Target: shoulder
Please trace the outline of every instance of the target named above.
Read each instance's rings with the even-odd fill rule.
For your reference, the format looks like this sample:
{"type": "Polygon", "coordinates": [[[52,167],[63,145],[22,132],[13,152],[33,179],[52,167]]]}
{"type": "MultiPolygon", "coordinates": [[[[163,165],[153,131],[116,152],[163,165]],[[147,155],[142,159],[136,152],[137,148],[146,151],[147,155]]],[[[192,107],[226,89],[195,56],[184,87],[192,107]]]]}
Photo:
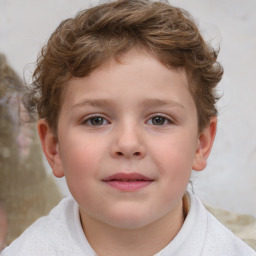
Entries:
{"type": "Polygon", "coordinates": [[[17,255],[15,256],[50,255],[58,255],[54,252],[62,253],[61,252],[63,248],[63,243],[68,242],[69,236],[65,235],[70,233],[70,229],[69,226],[72,221],[76,205],[75,201],[71,198],[65,198],[52,210],[48,216],[43,217],[39,219],[33,224],[18,238],[8,247],[3,251],[2,256],[17,255]]]}
{"type": "Polygon", "coordinates": [[[250,256],[256,256],[256,252],[241,240],[237,237],[228,229],[216,219],[213,215],[208,212],[207,214],[208,220],[207,237],[206,235],[205,245],[204,249],[205,255],[218,255],[222,255],[239,256],[243,255],[250,256]]]}
{"type": "Polygon", "coordinates": [[[240,256],[244,255],[249,256],[256,256],[256,252],[241,240],[237,237],[228,229],[222,224],[208,211],[206,209],[201,202],[197,197],[192,195],[197,204],[200,209],[200,211],[204,213],[206,224],[205,222],[206,229],[205,238],[203,248],[203,255],[208,256],[216,256],[214,255],[223,256],[227,255],[232,256],[240,256]]]}

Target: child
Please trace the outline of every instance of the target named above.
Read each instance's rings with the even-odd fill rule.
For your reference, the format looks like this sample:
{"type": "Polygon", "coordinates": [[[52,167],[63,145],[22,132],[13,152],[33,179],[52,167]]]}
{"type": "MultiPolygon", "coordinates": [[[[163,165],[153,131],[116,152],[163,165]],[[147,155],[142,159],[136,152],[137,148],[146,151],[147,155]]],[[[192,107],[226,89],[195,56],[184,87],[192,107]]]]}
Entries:
{"type": "Polygon", "coordinates": [[[73,198],[65,198],[49,215],[38,220],[19,238],[3,252],[3,256],[16,255],[47,255],[152,256],[189,256],[198,255],[213,256],[256,255],[254,251],[237,238],[214,218],[203,206],[197,197],[186,190],[192,170],[200,171],[204,169],[215,137],[217,118],[215,87],[220,80],[223,72],[221,65],[216,62],[217,54],[203,39],[189,14],[166,3],[143,0],[119,0],[92,8],[81,12],[74,18],[62,22],[43,49],[35,71],[33,87],[28,99],[28,107],[39,112],[38,131],[44,153],[56,177],[65,176],[73,198]]]}

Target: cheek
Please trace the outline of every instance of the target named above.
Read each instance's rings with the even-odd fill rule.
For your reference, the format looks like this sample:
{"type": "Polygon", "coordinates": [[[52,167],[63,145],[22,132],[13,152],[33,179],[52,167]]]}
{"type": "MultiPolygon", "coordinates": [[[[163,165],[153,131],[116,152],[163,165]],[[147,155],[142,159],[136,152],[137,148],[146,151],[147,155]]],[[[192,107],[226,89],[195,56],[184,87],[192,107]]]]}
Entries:
{"type": "Polygon", "coordinates": [[[175,186],[181,183],[187,183],[189,180],[192,168],[195,151],[194,146],[193,148],[193,143],[189,137],[183,136],[174,136],[176,138],[162,141],[159,145],[153,149],[152,156],[154,157],[154,161],[157,167],[158,167],[159,175],[165,177],[165,179],[172,183],[175,186]]]}
{"type": "MultiPolygon", "coordinates": [[[[62,154],[64,174],[66,179],[67,184],[71,193],[82,206],[85,199],[88,204],[92,199],[93,200],[96,193],[95,189],[95,185],[98,180],[100,169],[100,159],[99,154],[100,149],[96,146],[79,145],[73,148],[69,148],[66,152],[68,154],[62,154]]],[[[88,143],[88,145],[93,145],[92,143],[88,143]]]]}
{"type": "Polygon", "coordinates": [[[182,164],[180,165],[187,164],[191,164],[195,154],[195,150],[194,143],[189,139],[183,138],[185,137],[179,137],[181,138],[176,137],[175,139],[166,140],[159,143],[159,146],[155,147],[154,154],[155,155],[157,155],[157,158],[162,159],[163,162],[170,162],[170,165],[177,164],[182,164]],[[176,159],[176,161],[172,161],[176,159]]]}
{"type": "Polygon", "coordinates": [[[71,140],[73,144],[67,142],[62,148],[61,156],[63,164],[63,167],[66,178],[70,176],[74,177],[74,178],[78,179],[82,178],[83,179],[89,176],[97,174],[97,167],[101,160],[104,151],[102,143],[98,143],[97,141],[92,141],[86,138],[82,140],[71,140]]]}

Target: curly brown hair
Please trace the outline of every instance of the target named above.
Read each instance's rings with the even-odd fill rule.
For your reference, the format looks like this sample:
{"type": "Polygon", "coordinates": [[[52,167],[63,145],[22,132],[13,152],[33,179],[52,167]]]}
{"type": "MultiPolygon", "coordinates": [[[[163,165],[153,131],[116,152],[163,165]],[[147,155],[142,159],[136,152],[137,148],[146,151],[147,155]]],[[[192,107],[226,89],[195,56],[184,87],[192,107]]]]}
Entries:
{"type": "Polygon", "coordinates": [[[40,118],[45,118],[53,132],[57,133],[58,118],[63,98],[63,85],[73,77],[84,77],[111,58],[115,58],[134,48],[141,48],[146,50],[168,67],[184,67],[187,74],[190,90],[197,108],[199,132],[206,127],[211,116],[217,115],[217,110],[215,104],[218,98],[215,92],[216,86],[221,79],[223,72],[222,66],[216,61],[218,52],[204,41],[195,22],[188,12],[182,9],[172,6],[165,1],[135,0],[119,0],[110,2],[79,12],[74,18],[66,19],[59,25],[43,48],[37,62],[37,66],[34,72],[32,88],[26,98],[26,105],[30,111],[38,112],[40,118]]]}

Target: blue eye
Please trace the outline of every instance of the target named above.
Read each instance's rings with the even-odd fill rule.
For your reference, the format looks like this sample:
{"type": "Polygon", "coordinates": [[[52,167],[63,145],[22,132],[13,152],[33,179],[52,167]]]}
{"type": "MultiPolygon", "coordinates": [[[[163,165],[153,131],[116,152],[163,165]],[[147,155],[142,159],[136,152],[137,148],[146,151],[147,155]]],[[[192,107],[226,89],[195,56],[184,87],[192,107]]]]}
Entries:
{"type": "Polygon", "coordinates": [[[89,118],[88,119],[84,121],[84,123],[92,126],[99,126],[103,125],[108,124],[107,120],[102,117],[98,116],[93,117],[89,118]]]}
{"type": "Polygon", "coordinates": [[[149,121],[149,124],[153,125],[162,126],[167,124],[170,123],[170,120],[162,116],[156,116],[152,117],[149,121]]]}

